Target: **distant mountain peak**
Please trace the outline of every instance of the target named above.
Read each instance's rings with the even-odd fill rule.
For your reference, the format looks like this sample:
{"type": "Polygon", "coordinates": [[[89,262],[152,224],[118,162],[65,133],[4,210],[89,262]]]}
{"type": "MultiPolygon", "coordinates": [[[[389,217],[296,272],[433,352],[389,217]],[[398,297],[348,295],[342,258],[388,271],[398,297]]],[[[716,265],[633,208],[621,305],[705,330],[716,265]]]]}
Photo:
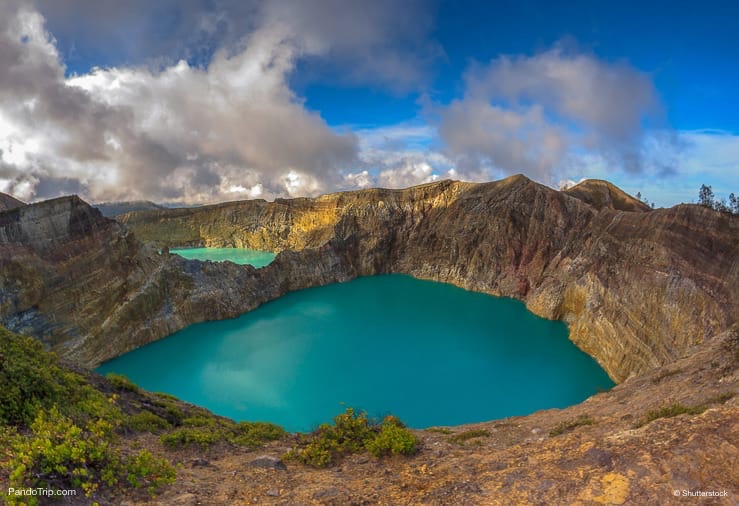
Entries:
{"type": "Polygon", "coordinates": [[[165,207],[147,200],[135,200],[131,201],[105,202],[93,205],[106,217],[112,217],[135,211],[143,211],[163,209],[165,207]]]}
{"type": "Polygon", "coordinates": [[[608,181],[597,179],[587,179],[563,191],[563,192],[589,204],[599,210],[605,208],[611,208],[616,210],[634,212],[641,212],[650,211],[651,209],[647,204],[628,194],[608,181]]]}
{"type": "Polygon", "coordinates": [[[25,203],[18,199],[8,194],[0,192],[0,211],[11,210],[26,205],[25,203]]]}

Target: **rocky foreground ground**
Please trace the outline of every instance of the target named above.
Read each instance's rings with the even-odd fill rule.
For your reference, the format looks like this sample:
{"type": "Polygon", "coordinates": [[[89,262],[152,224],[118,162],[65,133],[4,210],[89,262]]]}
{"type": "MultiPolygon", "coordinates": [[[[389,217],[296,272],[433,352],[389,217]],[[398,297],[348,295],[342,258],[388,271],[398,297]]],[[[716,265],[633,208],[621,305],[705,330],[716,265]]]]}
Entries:
{"type": "MultiPolygon", "coordinates": [[[[415,431],[424,444],[417,456],[377,459],[366,454],[350,456],[334,468],[317,469],[279,460],[291,443],[290,437],[252,452],[217,446],[208,452],[188,451],[175,456],[184,464],[175,483],[155,500],[129,500],[129,504],[175,504],[386,505],[426,504],[443,505],[578,504],[739,504],[739,405],[735,396],[739,382],[739,332],[727,332],[709,346],[698,347],[691,356],[627,382],[569,409],[542,411],[526,417],[518,417],[467,426],[415,431]],[[694,412],[649,419],[663,409],[677,405],[694,412]],[[727,494],[723,497],[699,497],[682,495],[713,491],[727,494]]],[[[157,446],[150,436],[148,444],[157,446]]]]}

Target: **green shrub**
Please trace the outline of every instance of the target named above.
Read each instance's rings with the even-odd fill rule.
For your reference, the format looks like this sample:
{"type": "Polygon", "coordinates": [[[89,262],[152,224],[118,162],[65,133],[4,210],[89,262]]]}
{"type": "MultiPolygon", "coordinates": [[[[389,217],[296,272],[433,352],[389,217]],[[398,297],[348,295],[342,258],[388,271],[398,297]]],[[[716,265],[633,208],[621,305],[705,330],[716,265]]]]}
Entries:
{"type": "Polygon", "coordinates": [[[171,402],[164,406],[168,421],[173,425],[178,425],[182,424],[185,417],[181,410],[173,403],[171,402]]]}
{"type": "Polygon", "coordinates": [[[577,427],[581,426],[592,425],[596,423],[594,419],[591,418],[587,415],[583,415],[575,419],[561,422],[550,431],[550,437],[554,437],[570,431],[577,427]]]}
{"type": "Polygon", "coordinates": [[[120,374],[112,373],[107,373],[106,377],[112,385],[115,388],[122,391],[139,392],[139,388],[125,376],[120,374]]]}
{"type": "Polygon", "coordinates": [[[180,399],[173,395],[167,393],[161,392],[154,392],[154,396],[155,395],[160,398],[167,400],[176,401],[180,401],[178,400],[180,399]]]}
{"type": "Polygon", "coordinates": [[[215,431],[210,428],[196,427],[182,427],[165,434],[160,437],[160,441],[167,447],[174,449],[196,445],[205,448],[221,440],[225,439],[224,435],[215,431]]]}
{"type": "MultiPolygon", "coordinates": [[[[0,456],[0,465],[7,473],[9,486],[17,489],[43,487],[62,489],[79,489],[89,496],[103,485],[109,486],[131,484],[132,479],[153,491],[160,485],[171,482],[175,472],[166,461],[141,453],[129,459],[121,457],[114,431],[123,421],[143,426],[160,425],[167,422],[153,414],[145,411],[126,418],[117,404],[118,395],[107,396],[92,386],[84,376],[60,367],[54,355],[44,351],[39,343],[30,338],[16,335],[0,327],[0,447],[4,451],[0,456]]],[[[138,388],[129,382],[113,377],[115,388],[136,392],[138,388]]],[[[38,498],[31,496],[21,498],[5,497],[8,503],[38,503],[38,498]]]]}
{"type": "Polygon", "coordinates": [[[470,430],[461,432],[450,437],[449,441],[460,445],[464,445],[468,441],[472,439],[483,437],[487,437],[490,435],[489,430],[479,429],[477,430],[470,430]]]}
{"type": "Polygon", "coordinates": [[[343,455],[362,451],[370,440],[376,436],[365,412],[356,413],[353,408],[348,408],[345,412],[338,415],[334,418],[334,424],[323,424],[314,432],[301,438],[299,445],[288,452],[285,458],[298,461],[313,467],[325,467],[334,463],[343,455]]]}
{"type": "Polygon", "coordinates": [[[379,434],[373,439],[369,440],[366,444],[367,450],[376,457],[380,457],[388,455],[411,455],[416,452],[418,444],[418,439],[407,429],[395,423],[383,423],[379,434]]]}
{"type": "Polygon", "coordinates": [[[666,418],[678,416],[682,414],[699,414],[706,410],[706,406],[685,406],[678,402],[671,405],[660,408],[656,410],[651,410],[646,414],[645,421],[638,426],[641,426],[660,418],[666,418]]]}
{"type": "Polygon", "coordinates": [[[128,460],[125,466],[126,479],[130,485],[136,488],[147,487],[148,492],[152,495],[162,486],[174,483],[176,476],[176,472],[169,462],[164,459],[154,457],[151,453],[146,450],[141,450],[138,454],[128,460]]]}
{"type": "Polygon", "coordinates": [[[103,393],[88,384],[82,384],[67,390],[65,394],[65,402],[62,404],[64,413],[69,415],[75,421],[83,424],[90,420],[101,419],[105,420],[117,427],[124,419],[124,415],[116,403],[117,398],[117,394],[113,394],[110,398],[106,397],[103,393]]]}
{"type": "Polygon", "coordinates": [[[333,424],[323,424],[311,434],[303,435],[298,442],[284,457],[314,467],[324,467],[337,463],[344,455],[367,451],[379,457],[386,455],[409,455],[415,452],[419,441],[404,425],[400,420],[393,416],[386,417],[382,424],[372,423],[364,412],[356,413],[353,408],[348,408],[345,412],[336,416],[333,424]]]}
{"type": "Polygon", "coordinates": [[[453,433],[453,431],[447,428],[437,427],[431,427],[429,428],[423,429],[427,432],[437,433],[441,434],[448,435],[453,433]]]}
{"type": "Polygon", "coordinates": [[[285,430],[281,427],[274,424],[263,422],[239,422],[236,426],[231,442],[237,445],[252,448],[260,447],[264,442],[282,439],[286,434],[285,430]]]}
{"type": "Polygon", "coordinates": [[[218,442],[226,442],[239,446],[246,446],[250,448],[256,448],[268,441],[280,439],[286,435],[285,430],[274,424],[259,422],[242,422],[236,423],[230,420],[203,416],[194,416],[183,419],[183,426],[161,436],[160,441],[170,448],[174,449],[198,444],[202,449],[218,442]]]}
{"type": "Polygon", "coordinates": [[[56,406],[47,411],[41,409],[31,426],[32,434],[27,437],[18,435],[11,442],[11,457],[6,464],[10,472],[9,485],[15,488],[38,487],[82,489],[88,497],[103,482],[109,485],[115,484],[119,460],[117,454],[111,447],[113,426],[104,420],[89,423],[84,429],[74,424],[71,419],[60,414],[56,406]]]}
{"type": "Polygon", "coordinates": [[[182,424],[187,427],[216,427],[217,423],[215,418],[213,417],[194,416],[183,419],[182,424]]]}
{"type": "Polygon", "coordinates": [[[15,335],[4,328],[0,327],[0,386],[0,425],[28,425],[33,421],[39,409],[50,407],[62,397],[63,388],[59,381],[62,375],[56,364],[55,357],[44,351],[41,344],[32,338],[15,335]]]}
{"type": "Polygon", "coordinates": [[[156,433],[162,430],[170,428],[172,426],[167,421],[155,414],[149,411],[142,411],[131,416],[125,421],[125,426],[135,431],[156,433]]]}

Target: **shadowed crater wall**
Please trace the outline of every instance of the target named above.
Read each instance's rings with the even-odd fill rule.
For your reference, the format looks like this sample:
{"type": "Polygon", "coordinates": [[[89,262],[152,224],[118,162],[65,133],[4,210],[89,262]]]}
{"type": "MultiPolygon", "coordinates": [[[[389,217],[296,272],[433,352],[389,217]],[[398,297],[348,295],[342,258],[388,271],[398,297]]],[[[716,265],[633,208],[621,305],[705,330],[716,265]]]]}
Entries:
{"type": "Polygon", "coordinates": [[[0,318],[9,328],[37,336],[69,358],[91,366],[199,321],[234,317],[292,290],[352,279],[359,276],[396,272],[457,285],[472,290],[522,299],[535,314],[568,322],[571,340],[596,359],[616,382],[674,361],[695,345],[709,341],[737,321],[739,306],[734,292],[739,283],[739,218],[690,204],[651,211],[607,182],[586,182],[561,193],[517,175],[498,182],[478,184],[444,181],[402,190],[375,189],[288,200],[235,202],[190,209],[167,209],[130,213],[110,221],[75,197],[29,205],[0,214],[0,318]],[[230,264],[190,261],[156,251],[163,246],[242,247],[280,252],[273,263],[261,269],[230,264]]]}

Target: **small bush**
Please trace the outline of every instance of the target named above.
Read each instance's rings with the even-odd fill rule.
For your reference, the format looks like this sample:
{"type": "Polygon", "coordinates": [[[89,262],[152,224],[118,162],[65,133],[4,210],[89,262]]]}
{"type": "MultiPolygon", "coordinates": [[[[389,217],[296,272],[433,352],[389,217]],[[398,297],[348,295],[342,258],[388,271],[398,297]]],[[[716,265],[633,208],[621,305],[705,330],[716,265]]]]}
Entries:
{"type": "Polygon", "coordinates": [[[180,401],[178,400],[180,399],[173,395],[167,393],[161,392],[154,392],[154,396],[155,395],[160,398],[167,400],[174,401],[180,401]]]}
{"type": "Polygon", "coordinates": [[[182,427],[165,434],[160,437],[160,441],[166,446],[173,449],[198,445],[203,449],[217,442],[225,439],[224,435],[208,428],[198,427],[182,427]]]}
{"type": "Polygon", "coordinates": [[[245,446],[251,448],[255,448],[260,446],[267,441],[272,441],[282,439],[286,434],[285,430],[281,427],[274,424],[263,422],[239,422],[236,426],[231,442],[239,446],[245,446]]]}
{"type": "Polygon", "coordinates": [[[273,424],[261,422],[245,422],[235,423],[229,420],[212,417],[196,416],[183,419],[183,426],[161,436],[160,441],[170,448],[174,449],[198,444],[202,449],[218,442],[226,442],[239,446],[245,446],[251,448],[256,448],[268,441],[280,439],[286,434],[283,428],[273,424]]]}
{"type": "Polygon", "coordinates": [[[112,433],[112,426],[103,420],[88,424],[84,429],[74,424],[71,419],[60,414],[55,406],[48,411],[40,411],[31,426],[32,435],[28,437],[20,436],[13,439],[11,443],[12,456],[7,463],[10,473],[10,486],[15,488],[34,487],[65,488],[80,488],[89,496],[103,482],[109,485],[115,484],[119,462],[117,453],[111,449],[112,433]]]}
{"type": "Polygon", "coordinates": [[[448,435],[453,433],[453,431],[447,428],[436,427],[433,427],[424,429],[427,432],[437,433],[441,434],[448,435]]]}
{"type": "Polygon", "coordinates": [[[458,444],[463,445],[468,441],[475,438],[486,437],[491,436],[488,430],[481,429],[479,430],[470,430],[459,433],[454,435],[449,438],[450,442],[458,444]]]}
{"type": "Polygon", "coordinates": [[[554,428],[549,432],[550,437],[554,437],[563,434],[572,430],[580,426],[592,425],[596,423],[594,419],[586,415],[583,415],[573,420],[565,421],[561,422],[554,428]]]}
{"type": "Polygon", "coordinates": [[[139,432],[148,432],[155,433],[171,427],[170,423],[157,415],[149,411],[142,411],[129,417],[125,422],[125,426],[130,429],[139,432]]]}
{"type": "MultiPolygon", "coordinates": [[[[16,335],[0,327],[0,444],[0,463],[9,486],[17,489],[42,487],[56,489],[79,489],[89,496],[102,486],[126,485],[129,473],[152,490],[170,480],[174,472],[166,461],[142,454],[130,459],[121,457],[115,430],[120,424],[134,420],[134,424],[161,424],[154,413],[143,412],[127,418],[118,405],[118,393],[109,397],[93,387],[85,376],[61,367],[53,354],[44,351],[39,343],[30,338],[16,335]]],[[[9,496],[4,498],[8,503],[37,504],[39,498],[26,496],[17,499],[9,496]]],[[[130,383],[119,382],[119,388],[131,391],[130,383]]]]}
{"type": "Polygon", "coordinates": [[[187,427],[216,427],[217,423],[215,418],[213,417],[194,416],[186,418],[182,421],[182,424],[187,427]]]}
{"type": "Polygon", "coordinates": [[[0,326],[0,398],[0,425],[28,425],[33,421],[39,409],[51,407],[55,402],[62,398],[63,386],[59,380],[62,375],[55,362],[55,358],[44,350],[39,342],[29,337],[15,335],[0,326]]]}
{"type": "Polygon", "coordinates": [[[153,496],[161,486],[174,483],[176,476],[176,470],[164,459],[154,457],[151,453],[146,450],[142,450],[128,461],[125,466],[126,479],[130,485],[136,488],[140,488],[146,486],[149,493],[153,496]]]}
{"type": "Polygon", "coordinates": [[[660,418],[666,418],[678,416],[682,414],[699,414],[707,409],[703,406],[693,406],[693,407],[682,405],[681,403],[677,402],[671,405],[660,408],[656,410],[650,410],[647,414],[644,422],[640,426],[651,422],[660,418]]]}
{"type": "Polygon", "coordinates": [[[184,415],[180,409],[176,405],[172,404],[167,404],[165,410],[168,416],[168,421],[174,425],[178,425],[182,424],[184,419],[184,415]]]}
{"type": "Polygon", "coordinates": [[[386,455],[409,455],[415,453],[418,445],[418,440],[397,417],[389,416],[384,419],[381,425],[371,422],[364,412],[355,412],[353,408],[348,408],[345,412],[336,416],[333,424],[323,424],[313,433],[302,436],[297,445],[286,454],[284,458],[297,461],[313,467],[326,467],[336,463],[345,455],[367,451],[378,457],[386,455]]]}
{"type": "Polygon", "coordinates": [[[100,419],[106,420],[117,427],[124,419],[124,415],[120,409],[116,404],[117,394],[113,394],[110,399],[87,383],[68,390],[65,395],[65,399],[63,411],[70,416],[76,421],[83,424],[91,420],[100,419]]]}
{"type": "Polygon", "coordinates": [[[139,392],[139,388],[125,376],[120,374],[113,373],[109,373],[105,376],[110,382],[114,388],[123,391],[135,392],[139,392]]]}
{"type": "Polygon", "coordinates": [[[407,429],[393,421],[387,422],[387,421],[382,424],[380,432],[376,437],[368,441],[365,446],[370,453],[377,457],[392,455],[412,455],[417,451],[418,439],[407,429]]]}

